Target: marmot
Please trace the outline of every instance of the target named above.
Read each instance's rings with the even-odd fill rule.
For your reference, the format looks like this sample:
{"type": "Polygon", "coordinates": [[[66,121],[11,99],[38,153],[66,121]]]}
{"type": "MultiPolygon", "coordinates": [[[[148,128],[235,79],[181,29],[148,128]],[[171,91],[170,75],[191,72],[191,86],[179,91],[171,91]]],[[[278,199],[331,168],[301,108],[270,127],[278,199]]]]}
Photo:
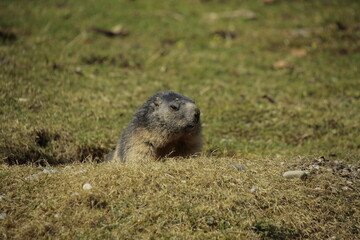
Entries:
{"type": "Polygon", "coordinates": [[[202,147],[201,123],[200,118],[200,111],[193,100],[181,94],[171,91],[164,91],[155,94],[146,101],[135,113],[130,123],[125,129],[121,135],[119,142],[114,151],[108,154],[107,160],[118,160],[124,162],[137,162],[147,160],[157,160],[166,157],[187,157],[200,152],[202,147]]]}

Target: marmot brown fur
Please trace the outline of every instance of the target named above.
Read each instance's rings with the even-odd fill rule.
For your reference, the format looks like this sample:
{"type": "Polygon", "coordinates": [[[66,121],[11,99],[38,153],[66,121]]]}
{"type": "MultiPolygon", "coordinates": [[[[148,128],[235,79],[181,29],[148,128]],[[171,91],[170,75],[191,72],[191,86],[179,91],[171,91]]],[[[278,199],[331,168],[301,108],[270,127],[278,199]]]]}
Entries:
{"type": "Polygon", "coordinates": [[[200,118],[200,111],[193,100],[176,92],[170,91],[164,91],[156,94],[148,99],[137,111],[134,115],[130,123],[123,132],[116,149],[107,156],[107,160],[118,160],[124,162],[136,162],[150,160],[157,160],[166,157],[187,157],[200,152],[202,147],[201,125],[200,118]]]}

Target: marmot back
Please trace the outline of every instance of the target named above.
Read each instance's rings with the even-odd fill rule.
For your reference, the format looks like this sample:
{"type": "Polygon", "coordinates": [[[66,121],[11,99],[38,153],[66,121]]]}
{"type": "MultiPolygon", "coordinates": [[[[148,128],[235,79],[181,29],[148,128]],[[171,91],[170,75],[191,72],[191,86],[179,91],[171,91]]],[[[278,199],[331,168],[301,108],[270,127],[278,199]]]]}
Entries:
{"type": "Polygon", "coordinates": [[[201,152],[202,144],[200,115],[200,111],[193,100],[176,92],[170,91],[164,91],[156,94],[148,99],[137,111],[134,115],[130,123],[123,132],[118,143],[115,150],[107,156],[107,160],[115,160],[137,162],[147,160],[155,160],[167,157],[174,157],[178,156],[185,157],[201,152]]]}

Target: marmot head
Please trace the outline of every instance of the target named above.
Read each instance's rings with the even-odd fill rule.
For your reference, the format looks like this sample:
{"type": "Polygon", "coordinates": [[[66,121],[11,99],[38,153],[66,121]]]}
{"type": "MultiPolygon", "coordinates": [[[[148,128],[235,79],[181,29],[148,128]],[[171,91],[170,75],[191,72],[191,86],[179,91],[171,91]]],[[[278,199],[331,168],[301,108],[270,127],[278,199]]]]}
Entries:
{"type": "Polygon", "coordinates": [[[193,100],[187,97],[175,92],[171,91],[165,91],[156,94],[148,100],[151,110],[148,114],[147,119],[148,119],[149,127],[160,129],[174,135],[180,134],[193,133],[198,133],[201,129],[200,115],[200,111],[193,100]]]}

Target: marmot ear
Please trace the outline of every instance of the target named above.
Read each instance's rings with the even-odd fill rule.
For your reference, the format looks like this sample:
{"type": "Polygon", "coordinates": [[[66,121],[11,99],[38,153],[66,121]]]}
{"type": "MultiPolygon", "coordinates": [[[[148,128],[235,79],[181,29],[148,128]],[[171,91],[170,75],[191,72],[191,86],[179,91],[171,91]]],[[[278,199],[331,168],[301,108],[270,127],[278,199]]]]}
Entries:
{"type": "Polygon", "coordinates": [[[161,103],[161,99],[158,97],[157,96],[153,102],[154,106],[158,107],[161,103]]]}

